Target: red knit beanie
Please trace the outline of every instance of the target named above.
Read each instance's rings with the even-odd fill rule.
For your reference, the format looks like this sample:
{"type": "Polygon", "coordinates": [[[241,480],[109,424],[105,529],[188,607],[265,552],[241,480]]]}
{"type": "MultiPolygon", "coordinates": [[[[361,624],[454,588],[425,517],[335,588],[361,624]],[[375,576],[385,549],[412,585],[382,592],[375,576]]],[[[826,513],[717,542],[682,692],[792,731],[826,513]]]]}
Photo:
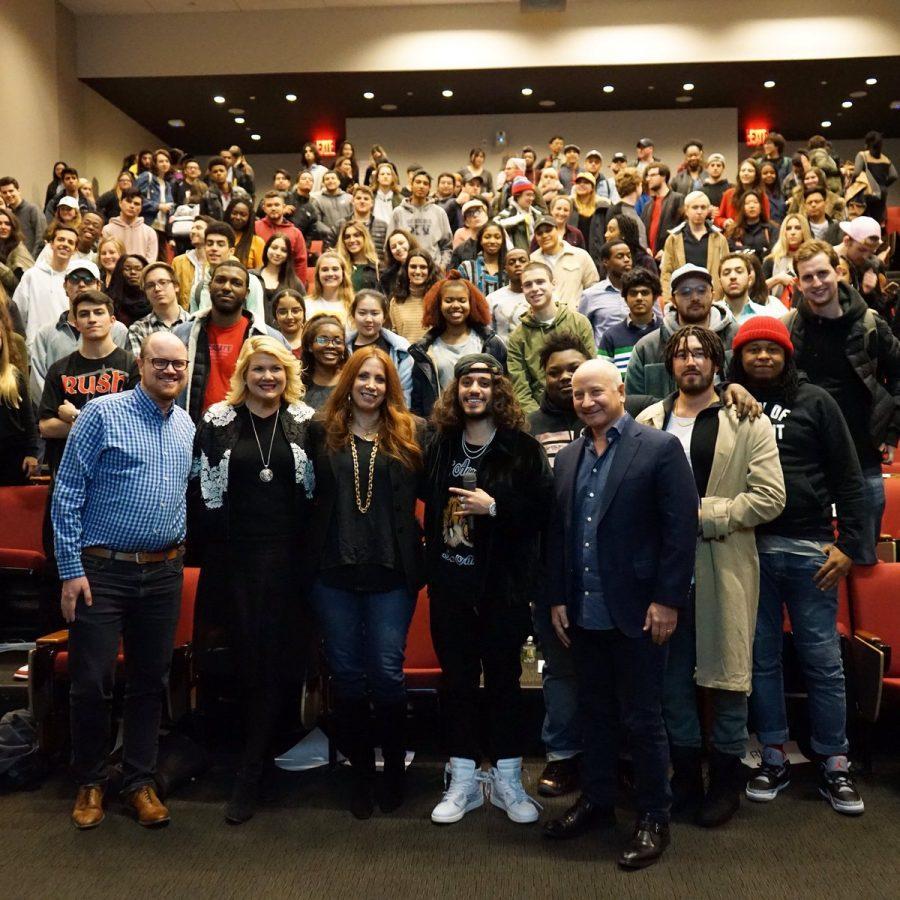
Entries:
{"type": "Polygon", "coordinates": [[[732,343],[732,349],[735,353],[744,345],[751,342],[761,340],[770,341],[779,345],[789,354],[793,354],[794,349],[787,327],[778,319],[766,316],[754,316],[744,322],[737,331],[732,343]]]}

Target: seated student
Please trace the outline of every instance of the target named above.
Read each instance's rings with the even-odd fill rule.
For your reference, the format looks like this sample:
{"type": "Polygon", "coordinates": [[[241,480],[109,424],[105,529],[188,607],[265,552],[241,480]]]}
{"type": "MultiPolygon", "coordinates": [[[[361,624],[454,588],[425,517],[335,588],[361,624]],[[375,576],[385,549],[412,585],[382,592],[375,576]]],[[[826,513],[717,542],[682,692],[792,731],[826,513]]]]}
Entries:
{"type": "Polygon", "coordinates": [[[355,295],[350,308],[351,329],[347,337],[346,344],[348,352],[352,354],[363,347],[373,345],[387,353],[398,372],[405,402],[409,407],[412,399],[412,377],[414,361],[411,355],[409,341],[384,326],[388,315],[388,302],[386,297],[378,291],[363,289],[355,295]]]}
{"type": "Polygon", "coordinates": [[[454,369],[461,358],[471,354],[488,354],[498,361],[504,373],[506,369],[507,348],[490,327],[491,319],[489,305],[479,290],[456,271],[451,271],[447,277],[430,288],[424,299],[423,325],[428,329],[422,338],[409,349],[414,361],[412,379],[412,395],[411,410],[418,415],[427,418],[440,395],[454,379],[454,369]]]}
{"type": "Polygon", "coordinates": [[[5,308],[0,315],[0,486],[27,484],[29,477],[38,472],[38,433],[34,417],[34,410],[28,391],[26,379],[27,361],[19,358],[19,353],[13,343],[13,331],[5,308]]]}
{"type": "Polygon", "coordinates": [[[291,288],[285,288],[277,291],[272,300],[271,307],[276,327],[290,347],[293,355],[300,360],[302,356],[302,337],[306,319],[305,297],[301,292],[291,288]]]}
{"type": "Polygon", "coordinates": [[[662,290],[660,281],[655,273],[643,268],[632,268],[621,275],[621,292],[629,312],[624,321],[610,326],[603,335],[598,345],[598,355],[612,360],[624,375],[634,347],[640,339],[659,328],[663,319],[658,307],[662,290]]]}
{"type": "Polygon", "coordinates": [[[40,432],[46,443],[46,459],[53,475],[57,471],[69,433],[80,412],[89,401],[96,397],[117,393],[133,388],[139,380],[137,365],[130,352],[117,346],[110,335],[114,321],[112,300],[98,290],[87,290],[76,295],[71,302],[74,321],[81,338],[79,346],[68,356],[54,362],[48,370],[38,412],[40,432]]]}
{"type": "Polygon", "coordinates": [[[628,308],[623,299],[622,290],[622,279],[632,268],[633,264],[630,249],[622,239],[614,239],[603,244],[598,253],[607,277],[583,291],[577,310],[586,317],[591,324],[594,334],[595,342],[598,347],[606,331],[611,327],[622,322],[628,314],[628,308]]]}
{"type": "Polygon", "coordinates": [[[518,401],[526,415],[537,410],[544,390],[544,373],[540,363],[540,351],[554,334],[566,331],[573,334],[594,354],[596,349],[590,324],[584,316],[567,306],[557,304],[554,299],[552,272],[545,263],[532,261],[525,266],[522,275],[522,289],[529,308],[522,316],[519,325],[510,335],[508,342],[508,363],[510,379],[518,401]]]}
{"type": "Polygon", "coordinates": [[[787,504],[779,518],[757,528],[760,572],[760,592],[753,653],[753,681],[749,707],[763,748],[762,765],[746,783],[746,797],[759,802],[771,801],[790,784],[790,765],[783,747],[789,736],[782,675],[783,607],[788,609],[794,641],[809,696],[808,709],[812,733],[811,745],[820,762],[820,792],[838,812],[852,815],[864,812],[864,804],[848,771],[845,685],[837,625],[838,587],[859,555],[865,530],[865,486],[852,438],[837,403],[827,390],[810,383],[795,365],[793,345],[786,327],[777,319],[760,316],[743,323],[736,336],[728,378],[748,388],[775,422],[775,435],[786,486],[787,504]],[[833,508],[836,512],[837,537],[833,522],[833,508]]]}

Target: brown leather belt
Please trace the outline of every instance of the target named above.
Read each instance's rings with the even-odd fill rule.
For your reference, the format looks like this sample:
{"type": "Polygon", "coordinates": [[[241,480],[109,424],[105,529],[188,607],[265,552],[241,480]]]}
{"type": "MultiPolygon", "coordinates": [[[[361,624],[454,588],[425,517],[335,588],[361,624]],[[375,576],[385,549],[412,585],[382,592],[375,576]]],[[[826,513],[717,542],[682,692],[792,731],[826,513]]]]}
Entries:
{"type": "Polygon", "coordinates": [[[184,553],[184,545],[178,545],[167,550],[147,552],[142,551],[134,552],[125,552],[115,551],[99,546],[83,548],[82,553],[97,557],[119,561],[124,561],[142,565],[143,564],[162,562],[174,559],[184,553]]]}

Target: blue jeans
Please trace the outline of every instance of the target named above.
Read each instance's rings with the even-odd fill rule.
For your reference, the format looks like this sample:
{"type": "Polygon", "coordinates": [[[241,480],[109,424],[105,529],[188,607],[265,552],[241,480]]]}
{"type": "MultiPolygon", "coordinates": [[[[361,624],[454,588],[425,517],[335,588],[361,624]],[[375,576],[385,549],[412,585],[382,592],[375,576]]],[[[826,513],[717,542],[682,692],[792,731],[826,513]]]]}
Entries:
{"type": "Polygon", "coordinates": [[[406,640],[416,601],[405,587],[381,593],[356,592],[327,586],[317,579],[312,588],[310,599],[323,631],[327,664],[337,700],[345,701],[360,700],[370,695],[376,704],[385,705],[405,701],[405,681],[403,668],[406,640]]]}
{"type": "Polygon", "coordinates": [[[167,681],[181,601],[183,558],[143,565],[83,555],[83,564],[94,602],[88,607],[80,597],[69,632],[70,708],[73,770],[79,786],[105,783],[106,761],[109,750],[110,705],[120,637],[123,641],[125,688],[123,719],[123,791],[129,792],[154,782],[163,694],[167,681]]]}
{"type": "MultiPolygon", "coordinates": [[[[696,634],[692,611],[679,616],[677,627],[669,642],[669,652],[664,684],[663,709],[666,728],[672,745],[699,749],[702,745],[701,726],[697,702],[697,689],[694,678],[696,666],[696,634]]],[[[743,692],[715,689],[709,689],[713,715],[710,738],[711,745],[722,754],[744,756],[748,737],[747,727],[748,709],[746,696],[743,692]]]]}
{"type": "Polygon", "coordinates": [[[794,642],[807,686],[812,750],[824,756],[845,755],[849,747],[846,736],[846,707],[844,679],[837,626],[837,589],[822,591],[815,586],[812,577],[825,560],[825,556],[809,557],[786,553],[760,553],[760,593],[754,647],[753,690],[750,699],[750,709],[759,740],[764,744],[779,745],[789,740],[782,674],[783,629],[781,608],[786,605],[791,620],[794,642]]]}
{"type": "Polygon", "coordinates": [[[874,565],[877,561],[876,552],[876,546],[881,534],[881,524],[886,502],[883,478],[880,472],[876,474],[864,474],[866,502],[864,532],[867,541],[860,549],[860,556],[855,562],[866,565],[874,565]]]}
{"type": "Polygon", "coordinates": [[[534,631],[543,656],[542,686],[545,707],[545,715],[542,728],[542,740],[545,745],[549,761],[571,758],[582,751],[582,741],[578,707],[577,680],[572,652],[561,644],[550,620],[550,607],[545,604],[536,604],[533,610],[534,631]]]}

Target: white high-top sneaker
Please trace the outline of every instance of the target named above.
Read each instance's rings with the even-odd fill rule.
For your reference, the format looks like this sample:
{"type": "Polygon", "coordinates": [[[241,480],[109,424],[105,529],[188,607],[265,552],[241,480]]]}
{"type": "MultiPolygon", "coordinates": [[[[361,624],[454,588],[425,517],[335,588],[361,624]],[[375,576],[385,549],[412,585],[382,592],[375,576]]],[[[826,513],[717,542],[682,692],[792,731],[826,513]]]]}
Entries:
{"type": "Polygon", "coordinates": [[[478,778],[474,761],[470,759],[452,758],[445,768],[445,791],[441,801],[434,809],[431,815],[432,822],[439,824],[450,824],[461,820],[466,813],[483,805],[484,799],[482,780],[478,778]],[[447,781],[448,776],[450,781],[448,786],[447,781]]]}
{"type": "Polygon", "coordinates": [[[539,817],[539,811],[542,807],[526,793],[521,781],[522,758],[498,759],[496,768],[492,768],[490,774],[490,797],[492,804],[504,810],[511,821],[522,824],[535,822],[539,817]]]}

